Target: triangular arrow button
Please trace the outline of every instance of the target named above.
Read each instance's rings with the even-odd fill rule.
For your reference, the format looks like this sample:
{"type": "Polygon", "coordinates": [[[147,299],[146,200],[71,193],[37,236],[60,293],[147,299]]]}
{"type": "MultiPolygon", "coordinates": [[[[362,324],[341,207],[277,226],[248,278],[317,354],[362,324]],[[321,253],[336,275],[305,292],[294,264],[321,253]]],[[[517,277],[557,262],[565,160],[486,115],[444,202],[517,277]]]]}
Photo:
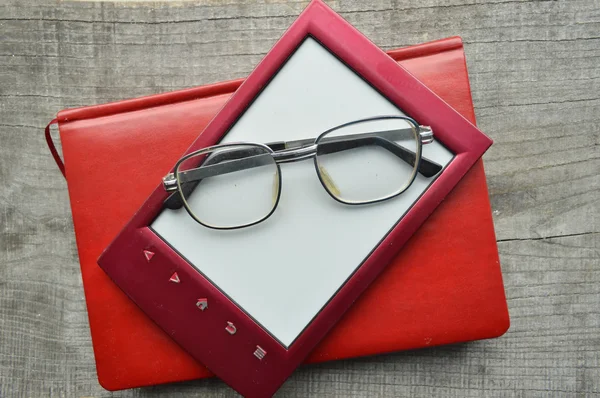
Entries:
{"type": "Polygon", "coordinates": [[[148,250],[144,250],[143,253],[148,263],[152,259],[155,254],[155,253],[148,250]]]}
{"type": "Polygon", "coordinates": [[[180,280],[178,275],[176,271],[175,273],[173,273],[169,280],[171,282],[176,283],[180,283],[180,280]]]}

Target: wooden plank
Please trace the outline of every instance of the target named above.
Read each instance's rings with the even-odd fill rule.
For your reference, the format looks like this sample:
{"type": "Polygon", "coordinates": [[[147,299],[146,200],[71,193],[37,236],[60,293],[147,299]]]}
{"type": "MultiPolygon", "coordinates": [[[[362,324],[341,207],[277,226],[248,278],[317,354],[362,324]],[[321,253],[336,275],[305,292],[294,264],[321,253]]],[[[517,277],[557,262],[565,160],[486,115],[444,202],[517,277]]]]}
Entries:
{"type": "MultiPolygon", "coordinates": [[[[511,330],[501,339],[306,367],[298,371],[283,387],[280,396],[580,396],[600,394],[600,231],[598,217],[600,206],[600,34],[600,0],[541,1],[513,0],[434,0],[368,1],[332,1],[328,3],[381,47],[386,49],[458,34],[464,38],[479,126],[496,141],[485,160],[512,322],[511,330]]],[[[46,148],[41,129],[57,111],[66,107],[87,105],[246,76],[308,2],[304,1],[203,0],[195,2],[5,2],[0,5],[0,176],[3,186],[0,192],[0,396],[111,396],[97,384],[66,187],[46,148]]],[[[219,381],[211,380],[123,392],[118,396],[227,396],[234,394],[219,381]]]]}

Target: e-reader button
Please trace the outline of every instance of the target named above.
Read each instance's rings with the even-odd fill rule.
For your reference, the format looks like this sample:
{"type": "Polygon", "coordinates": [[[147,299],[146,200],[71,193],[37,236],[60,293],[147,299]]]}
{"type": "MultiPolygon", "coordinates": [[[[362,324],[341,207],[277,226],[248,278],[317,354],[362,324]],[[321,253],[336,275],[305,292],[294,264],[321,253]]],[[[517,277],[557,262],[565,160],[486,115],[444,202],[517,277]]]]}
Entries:
{"type": "Polygon", "coordinates": [[[144,251],[143,249],[143,254],[147,262],[150,262],[154,256],[156,254],[153,251],[146,249],[144,251]]]}
{"type": "Polygon", "coordinates": [[[173,283],[179,284],[180,283],[180,279],[177,273],[178,272],[174,272],[169,279],[170,282],[173,283]]]}
{"type": "Polygon", "coordinates": [[[225,329],[230,335],[232,335],[236,334],[237,330],[236,326],[232,323],[233,322],[228,321],[226,326],[225,329]]]}
{"type": "Polygon", "coordinates": [[[201,311],[205,311],[208,307],[208,302],[207,298],[199,298],[196,303],[197,308],[201,310],[201,311]]]}
{"type": "Polygon", "coordinates": [[[263,348],[258,345],[257,344],[256,349],[254,352],[254,356],[260,360],[261,360],[265,357],[267,353],[263,348]]]}

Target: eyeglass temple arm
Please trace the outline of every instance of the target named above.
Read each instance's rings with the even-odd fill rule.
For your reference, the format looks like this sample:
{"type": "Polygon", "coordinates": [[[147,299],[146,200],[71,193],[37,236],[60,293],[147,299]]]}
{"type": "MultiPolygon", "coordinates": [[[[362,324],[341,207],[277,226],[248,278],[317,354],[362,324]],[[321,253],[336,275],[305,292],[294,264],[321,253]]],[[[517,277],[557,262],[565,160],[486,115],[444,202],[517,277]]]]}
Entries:
{"type": "MultiPolygon", "coordinates": [[[[234,152],[226,152],[218,153],[213,156],[208,158],[201,166],[195,169],[188,170],[183,178],[185,183],[181,185],[181,189],[185,197],[192,193],[201,180],[208,177],[248,169],[272,162],[272,155],[264,153],[258,155],[252,156],[257,151],[250,149],[244,151],[238,150],[234,152]],[[242,152],[248,152],[246,155],[242,152]],[[221,163],[225,161],[229,162],[221,163]]],[[[178,189],[172,193],[164,202],[165,207],[174,210],[179,209],[184,205],[178,189]]]]}
{"type": "MultiPolygon", "coordinates": [[[[327,153],[333,153],[368,145],[378,145],[389,151],[409,164],[414,164],[416,154],[412,151],[394,142],[404,135],[410,139],[414,134],[413,129],[405,129],[384,131],[326,138],[319,143],[322,152],[324,149],[327,153]]],[[[303,139],[291,141],[271,143],[265,144],[275,151],[288,150],[313,144],[315,139],[303,139]]],[[[441,171],[443,167],[439,164],[422,156],[421,161],[419,165],[418,172],[428,178],[432,177],[441,171]]]]}

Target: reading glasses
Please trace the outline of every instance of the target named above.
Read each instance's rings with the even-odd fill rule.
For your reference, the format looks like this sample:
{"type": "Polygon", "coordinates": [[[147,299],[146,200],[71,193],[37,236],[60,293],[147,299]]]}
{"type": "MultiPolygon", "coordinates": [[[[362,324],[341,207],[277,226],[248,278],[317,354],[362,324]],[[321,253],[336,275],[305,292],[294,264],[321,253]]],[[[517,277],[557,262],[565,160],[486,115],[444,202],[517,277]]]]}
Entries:
{"type": "Polygon", "coordinates": [[[174,171],[163,178],[163,185],[166,191],[173,192],[164,202],[165,207],[173,210],[184,208],[195,221],[209,228],[218,229],[233,229],[251,226],[267,219],[277,207],[281,194],[281,163],[294,162],[312,158],[319,181],[330,196],[338,202],[349,205],[362,205],[380,202],[396,197],[408,189],[419,173],[428,179],[438,174],[443,167],[437,163],[422,157],[422,145],[433,142],[433,133],[430,127],[419,125],[413,118],[400,116],[380,116],[349,122],[327,130],[316,138],[263,144],[255,143],[230,143],[211,146],[185,155],[176,163],[174,171]]]}

